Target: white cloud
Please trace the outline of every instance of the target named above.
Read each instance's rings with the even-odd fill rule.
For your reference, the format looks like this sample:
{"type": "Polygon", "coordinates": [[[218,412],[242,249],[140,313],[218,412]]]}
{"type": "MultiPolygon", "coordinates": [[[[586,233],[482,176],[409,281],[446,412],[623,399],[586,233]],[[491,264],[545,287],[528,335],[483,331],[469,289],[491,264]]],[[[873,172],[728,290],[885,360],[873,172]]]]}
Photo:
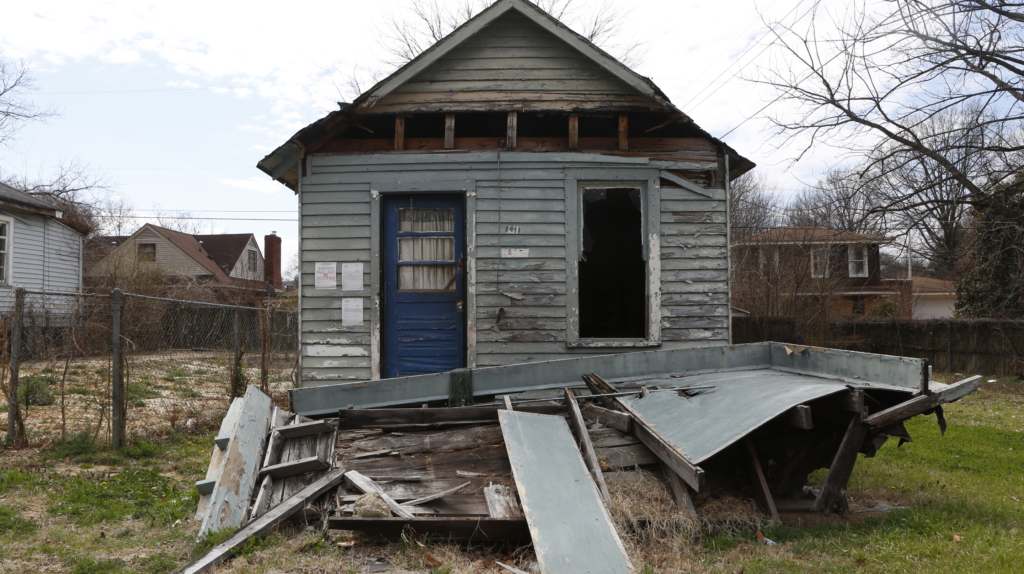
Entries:
{"type": "Polygon", "coordinates": [[[263,193],[272,194],[287,189],[282,185],[266,177],[257,177],[259,176],[246,179],[228,178],[224,178],[217,180],[221,183],[230,187],[263,193]]]}

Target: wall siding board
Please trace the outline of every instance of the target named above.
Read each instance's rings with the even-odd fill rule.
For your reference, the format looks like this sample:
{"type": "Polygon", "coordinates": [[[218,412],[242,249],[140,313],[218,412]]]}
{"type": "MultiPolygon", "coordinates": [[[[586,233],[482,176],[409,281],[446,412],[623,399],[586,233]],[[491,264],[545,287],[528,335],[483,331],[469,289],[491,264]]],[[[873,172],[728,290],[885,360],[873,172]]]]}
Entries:
{"type": "MultiPolygon", "coordinates": [[[[452,182],[475,181],[475,188],[467,192],[475,208],[472,239],[473,304],[467,310],[472,316],[473,338],[467,360],[479,367],[562,358],[576,354],[603,354],[640,349],[567,348],[566,292],[573,278],[566,266],[567,240],[565,187],[567,170],[583,167],[602,177],[622,173],[617,179],[635,180],[636,167],[650,170],[646,159],[580,154],[507,154],[473,153],[465,154],[338,154],[310,156],[309,174],[302,179],[301,314],[302,346],[329,345],[355,349],[366,356],[301,356],[303,386],[311,386],[369,379],[376,376],[377,321],[374,246],[372,206],[381,196],[413,187],[424,189],[452,182]],[[363,261],[365,290],[356,292],[314,289],[313,274],[316,261],[343,263],[363,261]],[[341,298],[357,296],[364,299],[364,324],[356,327],[341,327],[341,298]],[[528,257],[501,257],[502,248],[529,249],[528,257]],[[508,233],[509,226],[518,226],[518,233],[508,233]]],[[[657,227],[662,240],[656,254],[661,259],[661,335],[665,349],[728,342],[725,236],[711,231],[725,220],[725,204],[690,191],[663,187],[649,224],[657,227]]]]}

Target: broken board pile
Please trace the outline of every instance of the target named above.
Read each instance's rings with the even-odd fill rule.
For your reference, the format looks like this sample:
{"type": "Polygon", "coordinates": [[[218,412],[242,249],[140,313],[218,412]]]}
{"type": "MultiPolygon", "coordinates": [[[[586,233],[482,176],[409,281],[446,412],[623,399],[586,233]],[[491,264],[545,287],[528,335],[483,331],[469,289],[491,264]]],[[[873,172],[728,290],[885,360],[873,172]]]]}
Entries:
{"type": "MultiPolygon", "coordinates": [[[[408,535],[467,542],[532,541],[541,571],[547,574],[585,572],[626,573],[632,568],[608,511],[608,480],[642,470],[662,479],[681,511],[696,514],[712,493],[753,497],[766,514],[778,521],[780,511],[849,512],[845,491],[858,452],[870,456],[892,435],[910,441],[902,422],[919,414],[935,413],[943,429],[942,406],[978,389],[978,376],[948,386],[929,383],[926,363],[903,364],[875,356],[844,356],[838,367],[809,354],[831,351],[787,347],[766,363],[763,355],[742,368],[677,370],[618,376],[610,382],[594,371],[577,372],[578,381],[513,397],[473,394],[486,402],[467,407],[345,408],[320,421],[282,412],[254,388],[232,406],[222,429],[207,478],[196,486],[207,491],[200,504],[204,530],[241,526],[235,535],[181,571],[201,572],[230,556],[231,544],[263,533],[286,519],[324,517],[329,528],[394,539],[408,535]],[[880,364],[902,378],[916,371],[920,379],[902,384],[896,375],[881,383],[867,381],[856,373],[880,374],[880,364]],[[807,475],[818,468],[829,468],[824,484],[809,488],[807,475]],[[374,512],[364,512],[368,498],[382,503],[374,512]],[[247,464],[235,464],[236,451],[247,464]]],[[[572,359],[574,368],[614,363],[597,356],[590,364],[572,359]]]]}

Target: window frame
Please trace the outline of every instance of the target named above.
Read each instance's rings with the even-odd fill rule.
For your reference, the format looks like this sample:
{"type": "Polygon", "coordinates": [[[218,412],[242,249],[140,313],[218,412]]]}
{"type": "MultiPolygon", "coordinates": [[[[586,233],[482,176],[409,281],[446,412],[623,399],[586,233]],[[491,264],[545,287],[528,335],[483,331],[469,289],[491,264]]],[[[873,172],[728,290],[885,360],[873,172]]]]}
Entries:
{"type": "Polygon", "coordinates": [[[140,263],[156,263],[156,248],[157,246],[156,242],[136,242],[136,261],[140,263]],[[141,256],[142,252],[142,248],[149,245],[153,245],[152,259],[143,259],[141,256]]]}
{"type": "Polygon", "coordinates": [[[661,279],[660,256],[660,171],[651,169],[580,168],[567,170],[565,182],[566,254],[566,346],[572,348],[602,348],[657,347],[661,345],[661,279]],[[639,188],[641,195],[642,256],[646,262],[647,323],[646,336],[641,338],[581,338],[579,332],[579,264],[582,254],[583,210],[582,205],[584,188],[639,188]]]}
{"type": "Polygon", "coordinates": [[[852,278],[866,278],[870,276],[869,265],[869,257],[867,244],[852,244],[847,247],[848,261],[848,275],[852,278]],[[863,274],[854,274],[853,267],[855,261],[863,261],[863,274]],[[863,258],[855,260],[853,254],[855,249],[863,249],[863,258]]]}
{"type": "Polygon", "coordinates": [[[5,266],[6,276],[0,276],[0,285],[9,286],[14,286],[13,278],[14,244],[13,240],[14,230],[14,218],[6,216],[0,216],[0,222],[7,224],[6,250],[3,252],[6,256],[7,262],[5,266]]]}
{"type": "Polygon", "coordinates": [[[247,253],[246,258],[247,256],[246,266],[248,267],[247,272],[253,274],[258,274],[259,266],[259,260],[258,255],[256,250],[251,249],[247,249],[246,252],[247,253]]]}
{"type": "Polygon", "coordinates": [[[829,255],[830,247],[826,245],[824,246],[818,246],[812,245],[810,251],[811,277],[817,279],[825,279],[829,278],[829,255]],[[824,271],[821,275],[817,271],[817,262],[816,254],[819,250],[824,252],[824,271]]]}

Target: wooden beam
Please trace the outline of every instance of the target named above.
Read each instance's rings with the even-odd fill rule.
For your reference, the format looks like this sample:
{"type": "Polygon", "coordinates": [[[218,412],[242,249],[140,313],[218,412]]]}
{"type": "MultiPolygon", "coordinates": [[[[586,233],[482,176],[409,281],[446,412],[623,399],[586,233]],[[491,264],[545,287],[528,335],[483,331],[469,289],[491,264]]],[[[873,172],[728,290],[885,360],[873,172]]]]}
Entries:
{"type": "Polygon", "coordinates": [[[565,399],[569,412],[569,421],[576,434],[584,456],[584,460],[592,474],[602,497],[606,502],[610,500],[610,496],[587,428],[572,390],[565,387],[564,392],[565,399]]]}
{"type": "Polygon", "coordinates": [[[845,490],[854,467],[857,455],[871,427],[858,417],[851,420],[838,451],[831,465],[823,487],[817,498],[813,507],[813,511],[829,515],[835,505],[839,504],[841,508],[846,509],[845,490]]]}
{"type": "Polygon", "coordinates": [[[444,148],[447,149],[454,149],[455,129],[455,114],[450,113],[445,116],[445,125],[444,148]]]}
{"type": "Polygon", "coordinates": [[[813,428],[813,423],[811,413],[811,407],[804,405],[798,405],[787,411],[780,416],[780,420],[790,425],[800,429],[809,430],[813,428]]]}
{"type": "Polygon", "coordinates": [[[593,420],[611,428],[627,433],[631,432],[631,425],[632,419],[629,414],[597,406],[589,403],[584,403],[580,410],[586,419],[593,420]]]}
{"type": "Polygon", "coordinates": [[[285,439],[291,439],[298,438],[335,431],[335,426],[323,421],[313,421],[311,422],[274,427],[274,432],[279,434],[285,439]]]}
{"type": "Polygon", "coordinates": [[[435,500],[454,493],[463,488],[471,484],[471,482],[466,482],[462,484],[447,490],[424,497],[405,502],[403,506],[414,506],[435,500]]]}
{"type": "Polygon", "coordinates": [[[574,115],[569,117],[569,126],[568,149],[571,150],[575,150],[579,149],[579,117],[574,115]]]}
{"type": "Polygon", "coordinates": [[[526,519],[505,519],[470,517],[426,517],[408,518],[388,517],[384,518],[368,517],[332,517],[327,520],[328,529],[353,530],[390,539],[397,539],[409,533],[417,537],[428,536],[438,540],[474,541],[481,542],[503,540],[526,540],[531,536],[526,519]]]}
{"type": "MultiPolygon", "coordinates": [[[[650,428],[634,410],[619,398],[611,397],[599,400],[608,401],[618,410],[630,414],[633,420],[631,426],[633,435],[651,450],[661,461],[665,463],[673,470],[691,487],[698,493],[702,492],[706,487],[706,480],[704,471],[692,463],[660,436],[655,429],[650,428]]],[[[613,394],[617,391],[610,385],[593,372],[583,376],[584,380],[593,394],[613,394]]]]}
{"type": "Polygon", "coordinates": [[[492,484],[484,488],[484,494],[489,514],[493,518],[510,518],[514,519],[525,518],[517,501],[515,493],[513,489],[505,485],[494,485],[492,484]]]}
{"type": "Polygon", "coordinates": [[[394,150],[404,150],[405,138],[405,118],[400,116],[395,116],[395,129],[394,150]]]}
{"type": "Polygon", "coordinates": [[[836,396],[837,404],[841,409],[858,414],[863,414],[865,402],[864,393],[863,389],[849,389],[847,393],[842,393],[836,396]]]}
{"type": "Polygon", "coordinates": [[[358,489],[364,493],[374,492],[381,496],[392,512],[400,517],[412,519],[413,515],[409,510],[404,508],[400,505],[391,497],[387,494],[372,480],[358,472],[354,471],[350,471],[346,474],[346,478],[358,489]]]}
{"type": "MultiPolygon", "coordinates": [[[[426,425],[453,423],[477,424],[490,422],[497,424],[499,407],[462,407],[458,408],[391,408],[369,409],[341,409],[338,413],[339,429],[378,428],[397,426],[426,425]]],[[[563,414],[566,409],[562,406],[521,405],[515,410],[540,414],[563,414]]]]}
{"type": "Polygon", "coordinates": [[[224,562],[232,556],[232,550],[243,544],[251,537],[261,537],[272,528],[280,524],[303,507],[339,484],[346,472],[342,469],[338,469],[329,472],[323,477],[269,510],[262,516],[250,521],[234,533],[231,537],[216,545],[179,571],[183,574],[199,574],[207,571],[224,562]]]}
{"type": "Polygon", "coordinates": [[[684,484],[677,474],[673,470],[663,463],[661,463],[661,467],[677,505],[680,511],[696,516],[696,512],[688,486],[684,484]]]}
{"type": "Polygon", "coordinates": [[[977,390],[981,383],[981,376],[974,376],[958,382],[940,391],[934,392],[929,395],[921,395],[887,409],[871,415],[866,418],[864,422],[872,428],[883,428],[923,413],[937,406],[954,401],[977,390]]]}
{"type": "Polygon", "coordinates": [[[506,147],[509,149],[515,149],[517,146],[517,111],[509,111],[507,119],[507,124],[506,147]]]}
{"type": "Polygon", "coordinates": [[[749,434],[745,439],[747,450],[750,457],[754,491],[755,495],[763,509],[769,514],[776,523],[781,523],[781,521],[768,485],[751,438],[749,434]]]}
{"type": "Polygon", "coordinates": [[[618,120],[618,150],[629,150],[628,141],[628,114],[620,114],[618,120]]]}
{"type": "Polygon", "coordinates": [[[510,396],[508,395],[503,395],[504,409],[510,411],[514,410],[513,407],[510,396]]]}
{"type": "Polygon", "coordinates": [[[268,476],[273,479],[278,480],[316,471],[328,469],[332,465],[316,456],[313,456],[293,461],[286,462],[266,467],[260,470],[260,476],[268,476]]]}

